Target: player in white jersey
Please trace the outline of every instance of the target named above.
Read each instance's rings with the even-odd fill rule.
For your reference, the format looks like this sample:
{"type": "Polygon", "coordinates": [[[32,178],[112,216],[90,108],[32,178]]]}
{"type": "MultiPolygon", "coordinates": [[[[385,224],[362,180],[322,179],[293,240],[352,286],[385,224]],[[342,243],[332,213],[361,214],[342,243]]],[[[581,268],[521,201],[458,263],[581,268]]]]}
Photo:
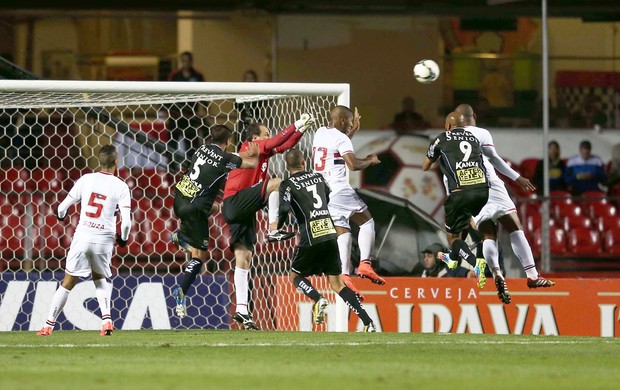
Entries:
{"type": "Polygon", "coordinates": [[[371,265],[371,260],[374,249],[375,236],[374,221],[368,209],[367,205],[363,202],[349,183],[348,170],[361,170],[380,163],[376,155],[372,154],[363,159],[357,159],[350,139],[359,128],[359,115],[356,109],[355,116],[349,108],[343,106],[337,106],[331,110],[329,126],[323,126],[316,131],[313,141],[313,169],[324,177],[330,188],[330,195],[328,208],[335,225],[342,266],[343,278],[348,287],[352,289],[363,299],[362,295],[354,286],[349,275],[352,240],[349,221],[353,222],[359,226],[358,242],[360,249],[360,264],[357,272],[358,276],[369,278],[373,283],[384,284],[385,280],[376,274],[371,265]]]}
{"type": "Polygon", "coordinates": [[[112,286],[107,280],[112,275],[110,265],[115,243],[124,248],[128,240],[131,224],[130,208],[131,199],[128,185],[114,175],[118,162],[116,149],[112,144],[101,147],[98,155],[101,168],[100,172],[83,175],[75,184],[67,196],[58,207],[57,218],[61,221],[66,218],[69,207],[77,203],[81,203],[80,218],[67,256],[64,279],[52,298],[52,304],[46,323],[36,335],[43,336],[51,336],[56,320],[66,302],[69,294],[81,277],[92,276],[101,313],[102,323],[101,336],[110,335],[114,329],[110,313],[112,286]],[[121,234],[116,233],[116,211],[120,210],[121,220],[121,234]]]}
{"type": "Polygon", "coordinates": [[[467,104],[461,104],[454,110],[464,115],[465,129],[473,134],[480,142],[483,152],[483,158],[490,185],[489,198],[487,203],[474,220],[483,240],[482,246],[484,258],[489,262],[494,278],[500,299],[505,303],[510,303],[510,295],[499,266],[499,254],[497,244],[497,225],[498,221],[508,231],[513,251],[520,261],[527,276],[527,286],[531,288],[550,287],[556,283],[538,274],[531,248],[526,238],[517,214],[516,206],[510,197],[503,182],[496,173],[495,169],[517,183],[526,190],[534,191],[535,187],[528,179],[523,177],[509,166],[498,154],[495,148],[491,134],[488,130],[476,126],[476,116],[471,106],[467,104]]]}

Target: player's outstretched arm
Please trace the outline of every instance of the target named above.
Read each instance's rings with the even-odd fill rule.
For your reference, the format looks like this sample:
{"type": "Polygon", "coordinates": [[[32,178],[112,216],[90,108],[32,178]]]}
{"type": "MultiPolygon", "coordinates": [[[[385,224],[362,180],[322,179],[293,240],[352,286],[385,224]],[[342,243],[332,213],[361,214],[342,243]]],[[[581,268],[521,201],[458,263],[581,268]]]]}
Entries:
{"type": "Polygon", "coordinates": [[[282,153],[288,150],[297,144],[303,135],[305,131],[309,129],[315,125],[315,120],[312,115],[308,114],[302,114],[301,118],[296,121],[294,125],[297,129],[292,136],[283,143],[277,147],[273,148],[274,153],[282,153]]]}
{"type": "Polygon", "coordinates": [[[520,176],[520,174],[510,167],[500,155],[497,152],[494,146],[483,146],[482,149],[483,154],[487,157],[493,166],[501,173],[515,182],[520,176]]]}
{"type": "Polygon", "coordinates": [[[358,159],[354,153],[348,153],[342,156],[349,170],[354,171],[363,170],[372,165],[376,165],[380,163],[380,161],[376,155],[372,154],[363,159],[358,159]]]}
{"type": "Polygon", "coordinates": [[[354,110],[353,125],[351,129],[347,134],[347,135],[351,140],[353,137],[357,132],[360,128],[360,121],[361,117],[359,114],[357,107],[356,106],[354,110]]]}

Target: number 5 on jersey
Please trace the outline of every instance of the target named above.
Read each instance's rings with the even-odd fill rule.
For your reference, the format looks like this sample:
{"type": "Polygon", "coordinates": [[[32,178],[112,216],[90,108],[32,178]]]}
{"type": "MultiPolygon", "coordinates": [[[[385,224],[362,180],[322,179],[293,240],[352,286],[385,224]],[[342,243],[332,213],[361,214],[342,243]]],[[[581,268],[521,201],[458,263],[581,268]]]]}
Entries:
{"type": "Polygon", "coordinates": [[[103,208],[104,204],[96,202],[100,200],[102,201],[108,198],[104,195],[97,193],[91,193],[88,203],[88,205],[97,209],[93,212],[85,212],[85,216],[92,218],[99,218],[101,215],[103,208]]]}

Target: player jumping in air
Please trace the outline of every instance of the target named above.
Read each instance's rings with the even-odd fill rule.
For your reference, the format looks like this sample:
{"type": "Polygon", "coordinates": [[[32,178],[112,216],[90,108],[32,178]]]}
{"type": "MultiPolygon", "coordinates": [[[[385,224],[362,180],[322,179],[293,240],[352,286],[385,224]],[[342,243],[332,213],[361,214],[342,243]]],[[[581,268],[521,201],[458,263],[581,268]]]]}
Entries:
{"type": "Polygon", "coordinates": [[[176,313],[181,319],[187,315],[185,299],[189,288],[199,274],[206,259],[209,240],[209,230],[208,217],[211,213],[214,201],[226,181],[229,171],[238,168],[253,168],[257,166],[259,146],[254,143],[249,143],[245,151],[238,155],[225,152],[232,135],[232,130],[223,125],[216,125],[211,128],[209,138],[210,142],[203,145],[197,150],[192,158],[190,167],[175,187],[174,212],[180,220],[180,230],[172,235],[171,240],[191,255],[191,259],[184,270],[184,276],[180,285],[172,290],[176,303],[176,313]]]}
{"type": "Polygon", "coordinates": [[[51,336],[57,319],[63,309],[70,292],[78,282],[79,278],[91,275],[95,286],[102,319],[101,336],[111,335],[114,329],[110,311],[112,287],[107,280],[112,275],[110,265],[115,241],[120,247],[124,247],[128,241],[131,224],[130,206],[131,200],[129,187],[114,174],[118,164],[116,148],[112,145],[106,145],[100,149],[98,156],[101,168],[99,172],[86,174],[76,182],[66,198],[58,205],[57,216],[59,221],[65,220],[70,205],[81,203],[80,217],[67,257],[64,278],[53,297],[50,311],[44,326],[36,335],[41,336],[51,336]],[[116,234],[116,219],[115,212],[120,209],[121,221],[121,234],[116,234]]]}
{"type": "Polygon", "coordinates": [[[526,238],[519,220],[516,207],[509,195],[502,180],[497,175],[494,168],[512,180],[518,183],[524,190],[534,191],[535,187],[528,179],[521,176],[506,164],[496,151],[491,134],[488,130],[476,126],[476,116],[471,106],[467,104],[460,104],[455,110],[464,116],[464,129],[474,135],[481,144],[486,172],[490,185],[489,198],[488,202],[474,219],[476,225],[483,238],[482,248],[484,257],[489,263],[489,267],[492,272],[500,300],[506,304],[510,303],[511,299],[507,286],[499,266],[499,254],[497,244],[497,223],[501,223],[508,233],[513,251],[520,261],[527,276],[527,284],[528,288],[551,287],[556,283],[538,274],[531,248],[526,238]]]}
{"type": "Polygon", "coordinates": [[[315,302],[313,308],[313,323],[320,324],[324,322],[325,312],[328,302],[312,285],[307,276],[326,274],[332,288],[362,320],[365,332],[375,332],[376,328],[370,317],[363,308],[355,292],[345,285],[341,276],[341,265],[336,237],[336,232],[327,206],[329,199],[329,188],[321,174],[306,171],[303,152],[293,149],[286,154],[285,160],[290,177],[281,183],[279,193],[281,199],[279,213],[279,227],[288,219],[288,213],[292,211],[299,227],[300,233],[300,241],[291,264],[290,279],[294,286],[315,302]]]}
{"type": "Polygon", "coordinates": [[[240,150],[245,152],[252,141],[259,145],[259,158],[257,167],[252,169],[236,169],[231,172],[224,189],[224,197],[222,214],[229,227],[231,236],[230,241],[230,247],[235,256],[234,285],[235,285],[236,311],[232,318],[247,330],[259,330],[252,317],[248,309],[249,293],[249,275],[256,237],[256,213],[268,203],[269,211],[269,227],[270,231],[268,239],[271,243],[295,237],[294,233],[281,231],[277,229],[279,202],[278,190],[282,179],[278,178],[268,178],[268,162],[270,157],[278,153],[282,153],[295,145],[301,138],[304,132],[314,125],[314,118],[308,114],[302,114],[300,119],[271,138],[269,129],[262,123],[251,124],[246,130],[245,141],[241,146],[240,150]]]}
{"type": "Polygon", "coordinates": [[[342,106],[337,106],[331,110],[329,126],[323,126],[316,131],[313,142],[313,170],[323,176],[330,187],[331,193],[328,207],[336,229],[344,282],[363,299],[362,295],[352,282],[350,277],[352,236],[349,221],[353,222],[359,226],[358,240],[360,251],[360,264],[357,272],[358,276],[368,278],[374,283],[384,284],[385,280],[375,273],[371,265],[371,259],[374,251],[375,235],[374,221],[368,209],[367,205],[363,202],[349,183],[348,170],[356,171],[365,169],[369,166],[381,163],[376,155],[372,154],[363,159],[359,159],[355,154],[350,138],[359,128],[359,116],[356,109],[355,116],[348,107],[342,106]]]}
{"type": "MultiPolygon", "coordinates": [[[[444,203],[445,219],[445,224],[451,249],[449,256],[448,266],[452,269],[457,268],[459,261],[459,256],[473,266],[479,288],[483,288],[486,283],[485,271],[486,263],[484,259],[477,259],[461,237],[461,233],[469,228],[471,218],[479,213],[487,202],[489,195],[489,185],[485,171],[480,143],[477,138],[463,128],[463,114],[456,112],[452,112],[446,117],[445,132],[441,134],[430,144],[422,167],[424,171],[429,170],[435,161],[439,160],[439,165],[442,173],[447,179],[449,195],[444,203]]],[[[438,257],[445,261],[445,254],[439,252],[438,257]]]]}

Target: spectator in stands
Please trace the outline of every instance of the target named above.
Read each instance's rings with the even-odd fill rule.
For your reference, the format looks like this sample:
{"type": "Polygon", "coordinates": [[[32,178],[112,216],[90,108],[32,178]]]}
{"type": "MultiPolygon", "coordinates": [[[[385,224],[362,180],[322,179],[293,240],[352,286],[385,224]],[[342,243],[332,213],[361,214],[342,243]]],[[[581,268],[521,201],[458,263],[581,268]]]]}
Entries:
{"type": "Polygon", "coordinates": [[[414,130],[422,130],[430,127],[430,125],[420,114],[415,111],[415,101],[412,97],[408,96],[402,99],[402,111],[396,114],[395,114],[392,125],[397,132],[406,132],[414,130]]]}
{"type": "Polygon", "coordinates": [[[449,250],[439,243],[432,244],[422,251],[424,258],[419,264],[415,266],[413,272],[414,276],[427,277],[475,277],[474,272],[460,266],[454,270],[447,269],[447,264],[437,258],[437,252],[446,252],[449,250]]]}
{"type": "Polygon", "coordinates": [[[242,80],[244,82],[258,82],[259,80],[257,73],[253,69],[249,69],[244,72],[242,80]]]}
{"type": "MultiPolygon", "coordinates": [[[[565,181],[565,176],[566,164],[561,158],[561,154],[560,147],[557,141],[553,140],[548,143],[549,173],[549,191],[560,191],[558,190],[566,191],[567,187],[565,181]]],[[[537,189],[537,194],[542,194],[544,190],[544,161],[541,159],[536,166],[534,175],[533,182],[537,189]]]]}
{"type": "Polygon", "coordinates": [[[168,76],[168,81],[201,82],[205,80],[201,72],[197,71],[193,66],[193,55],[190,51],[186,51],[180,54],[180,59],[181,67],[176,71],[171,72],[168,76]]]}
{"type": "Polygon", "coordinates": [[[612,148],[611,152],[611,156],[610,167],[609,166],[607,185],[611,194],[612,192],[612,188],[620,183],[620,142],[619,144],[615,144],[612,148]]]}
{"type": "Polygon", "coordinates": [[[591,143],[585,140],[580,143],[579,149],[579,153],[569,159],[566,165],[565,180],[573,195],[579,195],[588,191],[605,191],[606,178],[605,171],[605,165],[603,161],[599,156],[591,154],[591,143]]]}

